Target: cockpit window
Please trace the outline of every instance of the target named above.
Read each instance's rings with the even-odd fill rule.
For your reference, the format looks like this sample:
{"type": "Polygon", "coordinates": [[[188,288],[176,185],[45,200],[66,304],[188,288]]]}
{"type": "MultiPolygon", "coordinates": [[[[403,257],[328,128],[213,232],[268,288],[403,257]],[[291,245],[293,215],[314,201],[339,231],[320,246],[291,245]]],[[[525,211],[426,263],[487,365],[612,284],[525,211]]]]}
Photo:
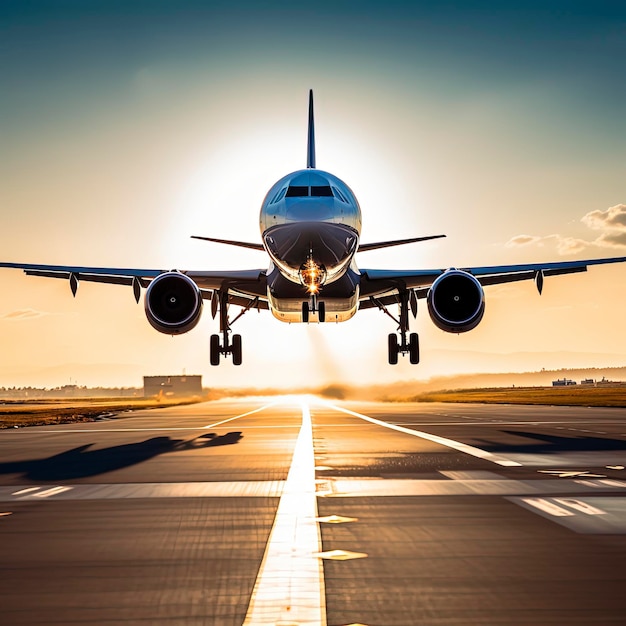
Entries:
{"type": "Polygon", "coordinates": [[[287,188],[282,188],[274,197],[271,202],[271,204],[273,204],[279,201],[284,197],[287,190],[287,188]]]}
{"type": "Polygon", "coordinates": [[[287,190],[286,197],[305,197],[309,195],[309,190],[308,186],[290,186],[287,190]]]}
{"type": "Polygon", "coordinates": [[[338,188],[333,186],[332,189],[334,196],[343,202],[347,204],[348,204],[348,202],[344,196],[338,188]]]}
{"type": "Polygon", "coordinates": [[[311,196],[318,197],[332,197],[332,191],[330,186],[326,185],[327,186],[311,186],[311,196]]]}

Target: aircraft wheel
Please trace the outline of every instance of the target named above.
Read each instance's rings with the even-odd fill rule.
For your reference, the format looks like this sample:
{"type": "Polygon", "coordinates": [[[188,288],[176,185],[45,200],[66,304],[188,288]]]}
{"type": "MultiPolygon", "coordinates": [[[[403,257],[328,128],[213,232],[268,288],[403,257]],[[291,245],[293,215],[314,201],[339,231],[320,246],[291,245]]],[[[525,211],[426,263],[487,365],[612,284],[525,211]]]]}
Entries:
{"type": "Polygon", "coordinates": [[[326,322],[325,321],[325,303],[323,302],[319,302],[318,305],[318,319],[320,323],[326,322]]]}
{"type": "Polygon", "coordinates": [[[305,302],[302,303],[302,322],[304,323],[308,323],[309,321],[309,303],[305,301],[305,302]]]}
{"type": "Polygon", "coordinates": [[[210,364],[213,366],[218,366],[220,362],[220,338],[218,334],[213,334],[210,338],[210,364]]]}
{"type": "Polygon", "coordinates": [[[419,346],[419,338],[417,333],[411,333],[409,339],[409,355],[411,364],[418,364],[420,359],[419,346]]]}
{"type": "Polygon", "coordinates": [[[392,333],[388,335],[388,356],[389,364],[396,365],[398,362],[399,346],[396,334],[392,333]]]}
{"type": "Polygon", "coordinates": [[[232,352],[233,364],[236,366],[241,365],[242,361],[242,338],[240,334],[235,334],[232,338],[232,347],[231,345],[232,352]]]}

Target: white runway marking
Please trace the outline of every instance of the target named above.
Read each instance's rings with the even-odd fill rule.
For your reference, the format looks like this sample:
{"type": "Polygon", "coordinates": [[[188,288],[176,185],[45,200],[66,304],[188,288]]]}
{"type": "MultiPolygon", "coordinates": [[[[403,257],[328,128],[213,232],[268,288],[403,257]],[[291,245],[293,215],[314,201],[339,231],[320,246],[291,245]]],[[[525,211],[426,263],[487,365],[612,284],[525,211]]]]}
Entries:
{"type": "Polygon", "coordinates": [[[32,487],[28,488],[25,488],[18,491],[12,493],[11,495],[17,496],[26,494],[34,491],[38,491],[41,487],[32,487]]]}
{"type": "Polygon", "coordinates": [[[599,481],[603,484],[614,487],[626,488],[626,482],[618,480],[608,479],[604,479],[599,481]]]}
{"type": "Polygon", "coordinates": [[[502,456],[493,454],[484,450],[453,440],[441,437],[424,432],[407,428],[386,422],[361,414],[339,406],[323,403],[328,407],[354,416],[367,421],[371,423],[434,442],[459,451],[469,455],[483,459],[497,464],[501,466],[513,467],[514,466],[521,466],[522,464],[502,456]]]}
{"type": "Polygon", "coordinates": [[[613,491],[615,486],[602,484],[601,481],[585,481],[560,479],[550,480],[514,480],[503,478],[438,480],[434,479],[395,479],[373,478],[362,479],[354,478],[327,478],[328,489],[323,493],[318,492],[318,496],[330,498],[379,497],[397,497],[410,496],[414,497],[433,496],[466,496],[485,495],[496,496],[566,494],[583,494],[590,491],[589,487],[606,491],[613,491]]]}
{"type": "Polygon", "coordinates": [[[43,491],[39,491],[32,494],[32,497],[46,498],[63,493],[72,489],[72,487],[62,486],[57,486],[43,491]]]}
{"type": "Polygon", "coordinates": [[[573,516],[575,513],[564,508],[547,499],[541,498],[523,498],[522,500],[527,504],[540,510],[552,516],[558,517],[573,516]]]}
{"type": "MultiPolygon", "coordinates": [[[[448,479],[327,478],[317,491],[317,497],[330,497],[453,496],[489,495],[494,496],[533,495],[537,496],[560,495],[579,495],[594,491],[612,492],[626,488],[626,482],[611,480],[570,480],[566,479],[542,480],[515,480],[469,472],[458,473],[459,478],[449,479],[456,473],[447,471],[448,479]],[[461,474],[466,474],[466,478],[460,478],[461,474]]],[[[46,485],[39,487],[21,488],[17,486],[0,486],[0,503],[54,496],[54,501],[143,499],[150,498],[193,498],[280,497],[284,490],[285,480],[270,481],[249,481],[162,483],[112,483],[106,484],[86,483],[74,484],[70,486],[46,485]]]]}
{"type": "Polygon", "coordinates": [[[626,498],[620,497],[579,496],[575,499],[562,497],[548,498],[530,498],[516,497],[506,498],[510,501],[563,526],[577,533],[598,535],[602,534],[621,535],[626,534],[626,498]]]}
{"type": "Polygon", "coordinates": [[[210,429],[234,420],[251,415],[272,407],[279,403],[278,401],[267,404],[255,409],[239,415],[229,418],[207,425],[202,428],[206,429],[210,429]]]}
{"type": "Polygon", "coordinates": [[[245,621],[243,626],[270,625],[326,626],[326,621],[323,570],[321,562],[315,555],[321,551],[321,541],[317,516],[312,429],[309,408],[302,405],[302,424],[293,455],[293,459],[261,566],[257,578],[245,621]]]}
{"type": "Polygon", "coordinates": [[[6,487],[0,486],[0,501],[27,500],[36,497],[46,498],[54,495],[56,500],[92,500],[160,498],[269,497],[279,497],[283,491],[284,481],[240,481],[218,482],[160,483],[80,484],[69,486],[45,486],[19,489],[15,491],[16,486],[6,487]]]}
{"type": "Polygon", "coordinates": [[[584,513],[588,515],[605,515],[607,511],[604,511],[589,504],[583,501],[569,498],[554,498],[555,502],[580,512],[584,513]]]}

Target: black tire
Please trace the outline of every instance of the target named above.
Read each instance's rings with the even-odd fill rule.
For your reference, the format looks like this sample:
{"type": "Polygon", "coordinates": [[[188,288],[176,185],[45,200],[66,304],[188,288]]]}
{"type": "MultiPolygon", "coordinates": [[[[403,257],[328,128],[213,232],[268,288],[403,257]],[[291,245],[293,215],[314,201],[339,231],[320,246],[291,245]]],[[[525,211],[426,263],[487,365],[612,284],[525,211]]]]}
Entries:
{"type": "Polygon", "coordinates": [[[232,344],[231,348],[232,352],[233,363],[236,367],[242,364],[242,338],[240,334],[235,334],[232,338],[232,344]]]}
{"type": "Polygon", "coordinates": [[[218,366],[220,362],[220,338],[218,334],[213,334],[210,338],[210,364],[213,366],[218,366]]]}
{"type": "Polygon", "coordinates": [[[304,323],[308,323],[309,321],[309,303],[305,301],[305,302],[302,303],[302,322],[304,323]]]}
{"type": "Polygon", "coordinates": [[[319,302],[318,305],[318,320],[320,323],[324,323],[326,318],[325,303],[323,302],[319,302]]]}
{"type": "Polygon", "coordinates": [[[418,364],[420,359],[419,342],[419,338],[417,333],[411,333],[409,340],[409,355],[411,364],[418,364]]]}
{"type": "Polygon", "coordinates": [[[388,335],[388,356],[389,364],[396,365],[398,362],[399,346],[396,334],[392,333],[388,335]]]}

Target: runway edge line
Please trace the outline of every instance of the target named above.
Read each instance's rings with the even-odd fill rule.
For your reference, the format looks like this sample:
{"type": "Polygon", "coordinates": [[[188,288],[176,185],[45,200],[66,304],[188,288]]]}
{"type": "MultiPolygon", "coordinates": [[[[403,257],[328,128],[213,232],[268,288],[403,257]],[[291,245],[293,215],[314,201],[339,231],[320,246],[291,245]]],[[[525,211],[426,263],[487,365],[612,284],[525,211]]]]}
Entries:
{"type": "Polygon", "coordinates": [[[479,458],[507,467],[520,467],[522,464],[502,456],[493,454],[487,451],[450,439],[434,435],[421,431],[415,430],[392,424],[367,416],[333,404],[324,402],[323,404],[329,408],[351,415],[377,425],[434,442],[472,456],[479,458]]]}

